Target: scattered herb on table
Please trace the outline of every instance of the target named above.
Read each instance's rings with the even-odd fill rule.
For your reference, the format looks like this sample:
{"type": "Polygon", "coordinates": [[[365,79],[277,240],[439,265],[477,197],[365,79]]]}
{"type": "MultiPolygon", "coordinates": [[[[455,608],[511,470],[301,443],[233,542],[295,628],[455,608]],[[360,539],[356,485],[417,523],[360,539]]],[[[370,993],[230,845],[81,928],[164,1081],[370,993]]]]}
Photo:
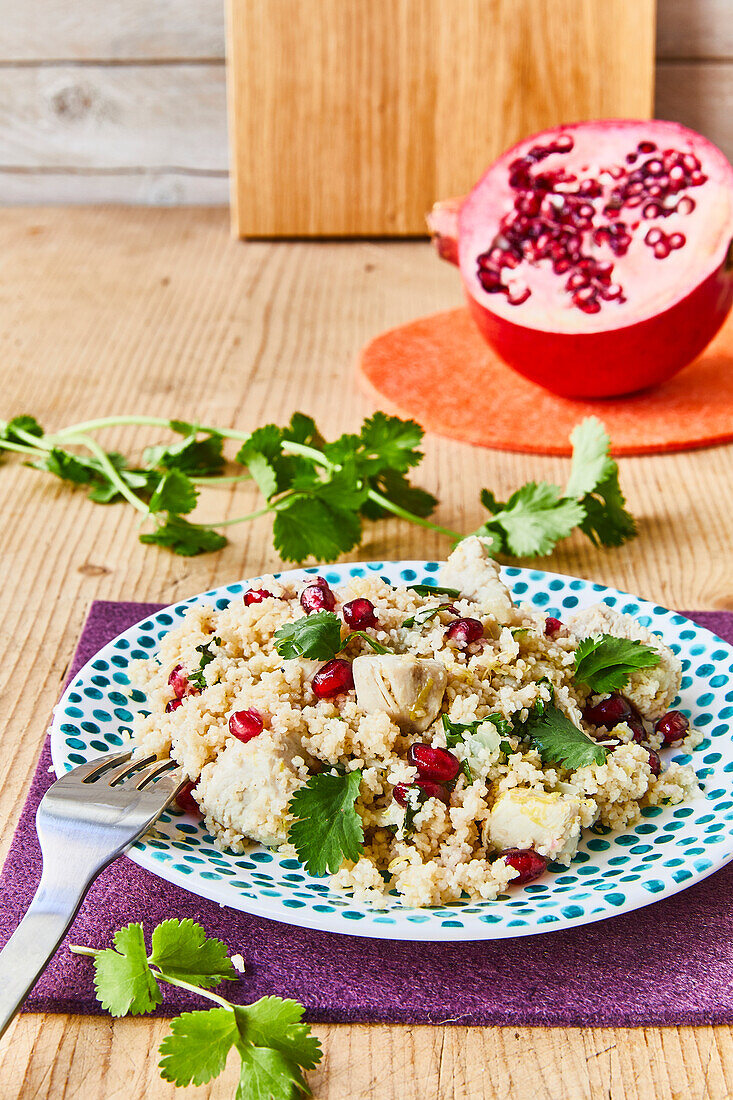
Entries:
{"type": "Polygon", "coordinates": [[[586,685],[595,693],[602,693],[618,691],[627,685],[630,675],[636,670],[658,666],[661,657],[657,650],[636,640],[621,638],[607,634],[601,634],[586,638],[578,645],[575,656],[575,679],[586,685]]]}
{"type": "MultiPolygon", "coordinates": [[[[431,493],[410,483],[409,472],[423,460],[420,445],[424,431],[417,423],[377,412],[363,423],[360,432],[325,442],[311,418],[296,412],[287,426],[264,425],[251,433],[147,416],[105,417],[46,434],[34,417],[25,415],[0,423],[0,452],[18,452],[31,465],[78,487],[85,487],[91,500],[104,505],[125,500],[155,529],[140,533],[140,542],[164,547],[187,557],[220,549],[228,542],[221,528],[272,515],[274,547],[283,560],[299,562],[311,557],[328,562],[360,545],[364,522],[395,516],[441,534],[455,542],[466,536],[429,520],[438,502],[431,493]],[[265,505],[248,514],[211,523],[195,523],[190,517],[204,488],[254,481],[264,498],[265,505]],[[148,446],[136,464],[119,452],[104,450],[94,435],[102,429],[126,425],[168,430],[180,437],[169,443],[148,446]],[[224,440],[238,442],[232,474],[225,471],[224,440]]],[[[529,557],[546,554],[577,526],[596,546],[618,546],[637,533],[619,487],[617,463],[609,456],[609,437],[596,417],[581,421],[572,433],[573,455],[570,477],[565,490],[545,482],[529,482],[501,503],[489,488],[480,497],[491,515],[475,534],[491,537],[494,554],[529,557]]],[[[416,591],[458,596],[455,590],[414,585],[416,591]]]]}
{"type": "Polygon", "coordinates": [[[160,924],[152,931],[150,955],[146,950],[142,924],[132,923],[114,933],[114,947],[103,949],[72,946],[71,951],[93,957],[97,1000],[115,1017],[144,1014],[155,1009],[162,1001],[161,982],[192,991],[214,1002],[217,1007],[183,1013],[171,1020],[171,1031],[159,1045],[161,1077],[179,1086],[206,1084],[221,1073],[233,1047],[241,1059],[240,1077],[235,1100],[292,1100],[311,1093],[303,1073],[322,1061],[321,1044],[302,1021],[303,1007],[296,1001],[267,996],[249,1005],[237,1005],[210,991],[225,980],[235,980],[238,975],[225,943],[206,936],[203,927],[191,920],[168,919],[160,924]]]}
{"type": "Polygon", "coordinates": [[[547,705],[541,714],[531,714],[523,729],[523,735],[529,737],[534,747],[539,751],[542,761],[546,763],[557,763],[571,771],[588,765],[605,763],[607,754],[606,749],[588,736],[578,728],[554,705],[547,705]]]}
{"type": "Polygon", "coordinates": [[[364,832],[361,819],[355,808],[355,803],[360,791],[361,769],[342,774],[322,773],[312,776],[307,783],[296,791],[289,805],[289,811],[296,819],[288,831],[288,841],[294,845],[300,861],[310,874],[319,875],[336,872],[345,858],[356,863],[363,851],[364,832]]]}
{"type": "Polygon", "coordinates": [[[351,639],[361,636],[377,653],[384,654],[393,652],[364,631],[359,630],[351,632],[342,641],[341,632],[341,620],[334,612],[322,611],[303,616],[293,622],[285,624],[275,632],[276,649],[281,658],[290,659],[301,657],[316,660],[329,661],[346,648],[351,639]]]}

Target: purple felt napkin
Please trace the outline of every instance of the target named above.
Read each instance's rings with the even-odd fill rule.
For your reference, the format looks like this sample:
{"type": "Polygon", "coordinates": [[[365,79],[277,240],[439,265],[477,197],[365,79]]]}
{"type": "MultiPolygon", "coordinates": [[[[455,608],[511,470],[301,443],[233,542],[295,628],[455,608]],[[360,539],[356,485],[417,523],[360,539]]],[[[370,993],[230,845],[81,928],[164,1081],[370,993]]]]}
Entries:
{"type": "MultiPolygon", "coordinates": [[[[246,1003],[267,994],[295,997],[305,1005],[308,1020],[330,1022],[452,1023],[486,1025],[613,1026],[733,1023],[733,864],[686,891],[638,911],[576,929],[511,940],[445,944],[391,942],[305,930],[223,908],[149,874],[123,856],[94,883],[64,943],[27,1000],[25,1010],[98,1013],[89,960],[68,953],[66,942],[109,946],[113,930],[131,921],[143,921],[147,936],[158,921],[172,916],[193,918],[245,958],[246,975],[226,990],[232,1000],[246,1003]]],[[[43,751],[0,881],[0,943],[7,941],[30,901],[40,875],[41,863],[34,825],[35,808],[52,780],[48,742],[43,751]]],[[[97,602],[92,605],[71,669],[70,678],[114,635],[158,609],[159,605],[97,602]]],[[[733,613],[692,612],[689,617],[733,642],[733,613]]],[[[166,986],[164,1015],[201,1005],[199,998],[166,986]]]]}

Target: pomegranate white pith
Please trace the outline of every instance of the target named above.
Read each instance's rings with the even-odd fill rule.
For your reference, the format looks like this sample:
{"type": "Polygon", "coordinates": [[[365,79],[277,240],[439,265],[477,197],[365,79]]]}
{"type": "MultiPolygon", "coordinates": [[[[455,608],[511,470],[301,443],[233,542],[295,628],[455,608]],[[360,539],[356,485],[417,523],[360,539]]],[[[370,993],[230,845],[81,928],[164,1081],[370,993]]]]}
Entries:
{"type": "Polygon", "coordinates": [[[726,263],[733,226],[733,170],[716,146],[676,123],[606,121],[565,126],[525,140],[504,155],[487,171],[455,215],[456,203],[439,204],[429,220],[441,255],[451,259],[451,225],[457,225],[459,264],[471,311],[484,336],[513,367],[548,388],[571,396],[602,396],[629,392],[660,382],[691,361],[715,335],[733,303],[733,279],[726,263]]]}

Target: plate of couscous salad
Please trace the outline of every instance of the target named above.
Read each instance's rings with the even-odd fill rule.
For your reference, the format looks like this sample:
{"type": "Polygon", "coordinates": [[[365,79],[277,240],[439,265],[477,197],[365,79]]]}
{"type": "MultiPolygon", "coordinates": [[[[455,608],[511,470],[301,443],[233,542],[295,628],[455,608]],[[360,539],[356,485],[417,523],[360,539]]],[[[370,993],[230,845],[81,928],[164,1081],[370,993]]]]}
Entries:
{"type": "Polygon", "coordinates": [[[372,562],[293,570],[213,589],[153,614],[112,641],[74,678],[55,710],[51,731],[54,766],[58,774],[101,753],[132,745],[139,759],[173,757],[189,781],[179,798],[128,856],[162,878],[224,905],[300,926],[373,937],[422,940],[493,939],[548,932],[611,917],[674,894],[719,869],[733,857],[733,648],[681,615],[599,584],[531,569],[498,567],[485,540],[469,536],[445,562],[372,562]]]}

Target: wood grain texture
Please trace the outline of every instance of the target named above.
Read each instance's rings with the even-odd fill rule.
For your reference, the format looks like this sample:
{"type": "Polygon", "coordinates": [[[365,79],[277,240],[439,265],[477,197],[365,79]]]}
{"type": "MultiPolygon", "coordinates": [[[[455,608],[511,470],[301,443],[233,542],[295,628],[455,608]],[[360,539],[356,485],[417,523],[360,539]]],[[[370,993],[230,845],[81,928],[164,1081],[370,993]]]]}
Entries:
{"type": "Polygon", "coordinates": [[[101,61],[204,59],[220,61],[224,54],[224,21],[222,0],[125,0],[125,4],[111,4],[106,2],[78,4],[70,0],[3,0],[3,28],[0,56],[6,62],[101,61]]]}
{"type": "Polygon", "coordinates": [[[465,192],[491,160],[524,135],[559,122],[597,116],[648,116],[652,106],[654,26],[654,0],[443,0],[228,0],[230,145],[234,231],[239,236],[423,234],[425,212],[438,197],[465,192]]]}
{"type": "MultiPolygon", "coordinates": [[[[239,243],[229,239],[225,211],[77,210],[0,211],[4,248],[0,284],[0,417],[32,411],[51,429],[73,420],[118,412],[187,417],[246,429],[300,409],[315,414],[328,435],[355,428],[373,405],[355,389],[353,367],[360,346],[383,328],[461,301],[455,271],[434,261],[425,243],[239,243]]],[[[170,601],[277,566],[267,520],[233,529],[231,544],[219,554],[184,560],[138,543],[135,517],[123,506],[102,507],[10,458],[0,466],[0,551],[4,583],[0,588],[0,860],[23,803],[46,726],[90,602],[95,598],[170,601]]],[[[586,1100],[720,1100],[733,1094],[733,1045],[730,1028],[558,1029],[349,1026],[318,1026],[327,1057],[311,1081],[316,1097],[328,1100],[377,1097],[381,1100],[586,1100]]],[[[561,545],[545,565],[639,593],[669,607],[733,607],[730,549],[733,532],[733,447],[621,460],[621,480],[641,529],[638,540],[618,552],[601,552],[576,537],[561,545]]],[[[162,1021],[36,1015],[20,1018],[0,1044],[0,1100],[73,1100],[228,1099],[234,1094],[235,1065],[210,1086],[176,1092],[158,1079],[156,1049],[168,1025],[162,1021]]],[[[479,522],[478,489],[486,484],[504,494],[532,476],[561,482],[569,465],[564,459],[490,452],[430,436],[418,479],[440,497],[439,519],[468,531],[479,522]]],[[[449,549],[442,539],[395,520],[369,527],[357,557],[440,557],[449,549]]],[[[256,500],[251,488],[209,490],[202,511],[208,519],[247,512],[256,500]]],[[[135,450],[151,439],[148,433],[129,428],[100,438],[135,450]]]]}
{"type": "Polygon", "coordinates": [[[669,61],[659,66],[657,71],[656,104],[655,112],[658,117],[679,121],[704,134],[714,142],[733,160],[733,62],[707,63],[669,61]]]}
{"type": "Polygon", "coordinates": [[[227,167],[224,69],[220,63],[196,65],[102,66],[0,67],[0,167],[87,169],[144,168],[226,171],[227,167]]]}
{"type": "Polygon", "coordinates": [[[657,57],[679,59],[729,59],[733,58],[733,11],[729,0],[657,0],[657,57]]]}

